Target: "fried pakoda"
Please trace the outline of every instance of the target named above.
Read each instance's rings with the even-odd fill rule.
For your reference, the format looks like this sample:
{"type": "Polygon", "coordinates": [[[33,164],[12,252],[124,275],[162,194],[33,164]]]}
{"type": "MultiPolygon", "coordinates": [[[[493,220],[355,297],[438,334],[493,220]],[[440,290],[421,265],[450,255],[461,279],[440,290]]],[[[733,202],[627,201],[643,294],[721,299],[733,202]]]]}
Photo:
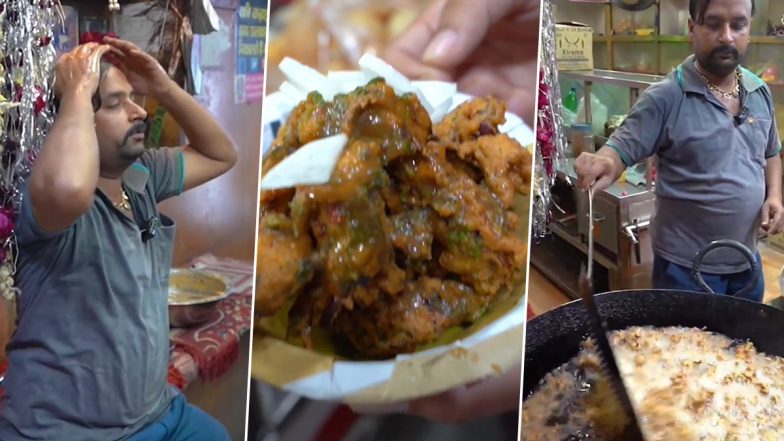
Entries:
{"type": "Polygon", "coordinates": [[[305,236],[298,237],[294,235],[292,224],[290,219],[284,215],[274,213],[263,216],[259,223],[258,245],[259,256],[264,255],[264,265],[260,265],[256,274],[256,314],[263,315],[269,315],[273,314],[301,292],[306,283],[313,277],[313,267],[311,262],[312,248],[311,241],[305,236]]]}
{"type": "Polygon", "coordinates": [[[372,305],[357,307],[340,315],[335,322],[335,331],[346,337],[359,352],[370,357],[384,357],[393,354],[412,352],[423,342],[429,342],[438,338],[449,327],[473,322],[487,304],[487,297],[477,296],[469,286],[459,282],[422,277],[414,281],[408,281],[403,291],[398,296],[384,296],[372,305]]]}
{"type": "Polygon", "coordinates": [[[514,288],[525,268],[526,244],[517,232],[519,220],[513,209],[516,196],[529,194],[531,154],[511,138],[498,132],[498,126],[504,122],[505,106],[495,99],[476,99],[460,106],[433,128],[428,114],[414,94],[397,95],[381,78],[327,103],[315,91],[294,109],[263,162],[263,175],[306,142],[343,132],[350,139],[329,184],[266,192],[261,195],[261,216],[283,216],[288,222],[285,236],[268,230],[261,236],[269,245],[260,244],[256,310],[270,316],[296,297],[289,314],[289,334],[312,346],[311,329],[320,326],[335,337],[348,342],[361,356],[384,357],[411,351],[438,338],[448,327],[473,323],[500,293],[514,288]],[[288,255],[273,256],[286,240],[288,255]],[[291,259],[287,267],[280,259],[291,259]]]}

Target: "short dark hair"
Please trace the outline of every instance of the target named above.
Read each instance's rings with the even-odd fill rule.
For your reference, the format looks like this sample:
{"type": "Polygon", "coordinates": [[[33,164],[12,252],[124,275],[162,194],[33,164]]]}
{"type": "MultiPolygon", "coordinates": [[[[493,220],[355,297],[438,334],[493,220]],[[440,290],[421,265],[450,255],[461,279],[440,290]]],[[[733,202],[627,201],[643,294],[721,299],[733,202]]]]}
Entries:
{"type": "MultiPolygon", "coordinates": [[[[707,9],[711,2],[711,0],[690,0],[689,5],[689,9],[691,20],[697,23],[703,23],[707,9]]],[[[754,17],[756,9],[755,4],[755,0],[751,0],[751,16],[754,17]]]]}
{"type": "MultiPolygon", "coordinates": [[[[100,82],[102,82],[113,64],[105,60],[101,60],[100,65],[100,72],[99,76],[100,78],[100,82]]],[[[100,86],[96,91],[92,98],[93,109],[95,113],[100,109],[101,105],[100,92],[100,86]]]]}
{"type": "MultiPolygon", "coordinates": [[[[101,60],[100,65],[100,74],[99,72],[100,81],[102,82],[111,67],[113,67],[113,64],[104,60],[101,60]]],[[[98,88],[95,93],[91,98],[92,105],[93,107],[93,111],[96,112],[100,109],[101,105],[100,93],[98,88]]],[[[53,101],[54,112],[55,114],[59,113],[60,106],[60,102],[59,98],[55,97],[53,101]]]]}

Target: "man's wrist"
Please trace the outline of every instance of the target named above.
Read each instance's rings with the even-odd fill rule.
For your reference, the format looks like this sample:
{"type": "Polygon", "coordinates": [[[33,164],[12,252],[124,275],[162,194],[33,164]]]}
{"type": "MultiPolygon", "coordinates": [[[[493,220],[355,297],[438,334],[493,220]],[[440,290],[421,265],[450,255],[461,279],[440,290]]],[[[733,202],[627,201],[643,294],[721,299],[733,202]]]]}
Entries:
{"type": "Polygon", "coordinates": [[[772,194],[769,194],[766,199],[766,201],[770,201],[782,203],[782,198],[781,193],[776,193],[772,194]]]}
{"type": "Polygon", "coordinates": [[[59,98],[59,108],[58,115],[61,117],[67,114],[74,115],[80,115],[91,118],[94,114],[94,109],[92,99],[92,95],[88,95],[87,93],[78,91],[67,91],[59,98]]]}
{"type": "Polygon", "coordinates": [[[618,179],[625,169],[625,165],[618,154],[614,150],[610,148],[604,149],[603,147],[598,155],[607,165],[608,170],[609,174],[613,177],[613,183],[618,179]]]}
{"type": "Polygon", "coordinates": [[[67,102],[92,103],[92,98],[94,94],[89,92],[85,89],[81,88],[74,89],[65,91],[59,99],[61,103],[67,102]]]}
{"type": "Polygon", "coordinates": [[[164,107],[175,99],[176,95],[181,91],[180,87],[171,79],[167,77],[167,78],[160,88],[155,88],[157,89],[153,97],[164,107]]]}

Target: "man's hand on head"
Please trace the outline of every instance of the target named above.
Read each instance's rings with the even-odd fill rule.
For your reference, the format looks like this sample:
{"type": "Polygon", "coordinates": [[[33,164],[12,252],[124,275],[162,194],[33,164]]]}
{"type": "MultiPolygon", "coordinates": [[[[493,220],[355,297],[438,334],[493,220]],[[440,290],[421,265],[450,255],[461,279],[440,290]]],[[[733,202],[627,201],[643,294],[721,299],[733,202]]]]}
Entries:
{"type": "Polygon", "coordinates": [[[127,41],[111,37],[105,37],[104,41],[117,52],[121,68],[137,94],[158,98],[170,92],[173,88],[178,87],[155,58],[141,49],[136,45],[127,41]]]}
{"type": "Polygon", "coordinates": [[[81,96],[90,97],[98,90],[100,79],[100,60],[106,53],[114,50],[111,46],[94,43],[86,43],[69,52],[62,55],[57,62],[54,85],[55,98],[61,99],[66,95],[77,94],[81,96]]]}

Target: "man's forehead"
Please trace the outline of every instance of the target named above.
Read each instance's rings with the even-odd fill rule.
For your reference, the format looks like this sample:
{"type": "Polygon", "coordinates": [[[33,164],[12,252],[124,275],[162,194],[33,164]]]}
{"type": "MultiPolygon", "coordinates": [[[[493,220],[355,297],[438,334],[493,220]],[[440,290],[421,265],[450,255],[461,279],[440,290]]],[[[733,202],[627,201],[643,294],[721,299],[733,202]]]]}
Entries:
{"type": "Polygon", "coordinates": [[[120,94],[129,95],[133,93],[133,88],[122,71],[113,66],[110,66],[102,77],[100,84],[99,91],[102,96],[107,96],[120,94]]]}

